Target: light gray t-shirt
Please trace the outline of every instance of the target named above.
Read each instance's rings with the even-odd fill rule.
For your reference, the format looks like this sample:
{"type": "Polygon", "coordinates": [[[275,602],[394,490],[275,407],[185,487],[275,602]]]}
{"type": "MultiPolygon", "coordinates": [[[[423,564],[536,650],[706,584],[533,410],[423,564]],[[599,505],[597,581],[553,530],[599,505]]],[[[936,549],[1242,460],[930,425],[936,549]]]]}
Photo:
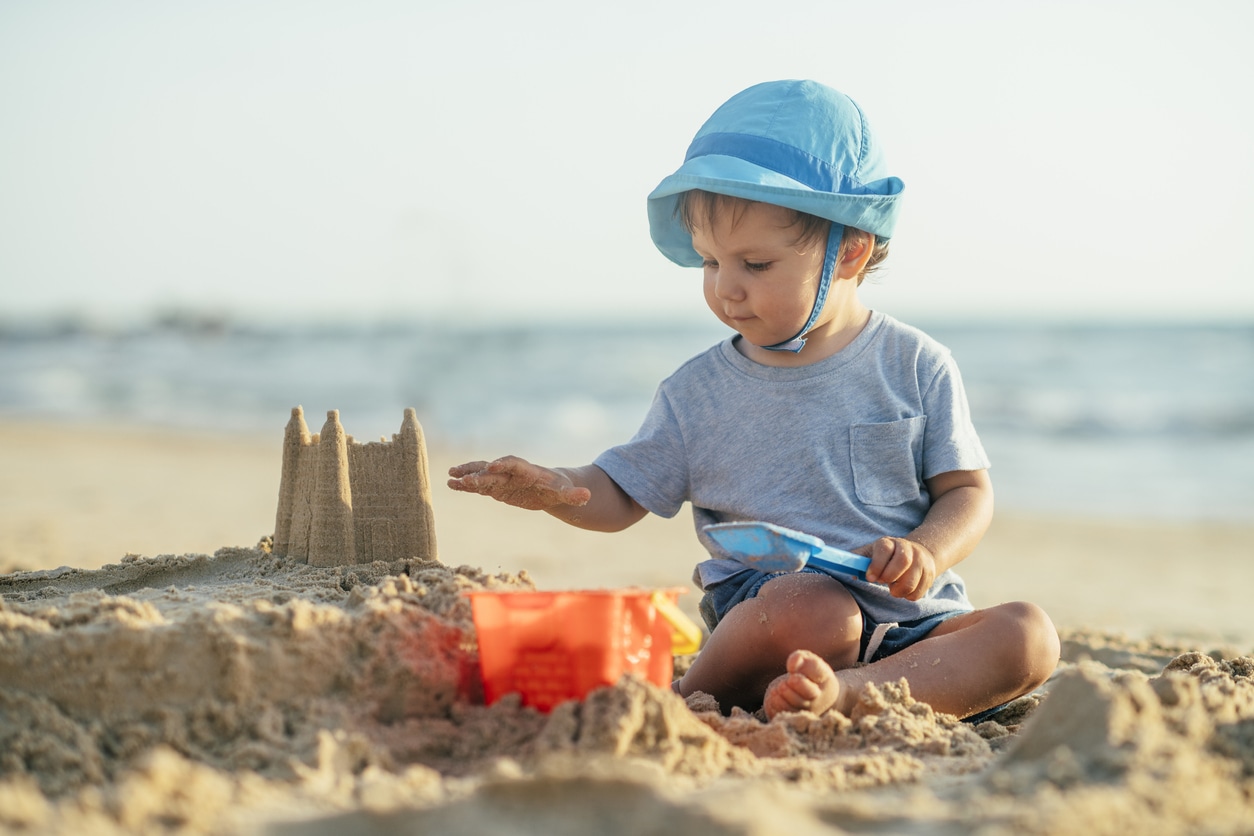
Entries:
{"type": "MultiPolygon", "coordinates": [[[[742,520],[766,521],[818,536],[832,546],[857,549],[881,536],[904,536],[921,523],[931,503],[923,480],[947,471],[987,469],[989,462],[973,427],[958,370],[948,350],[922,332],[875,311],[864,329],[845,349],[813,365],[782,368],[758,364],[737,352],[734,336],[688,361],[660,385],[647,417],[633,440],[602,453],[594,462],[643,507],[668,519],[691,501],[698,535],[711,557],[697,566],[696,580],[704,589],[743,569],[700,531],[708,524],[742,520]]],[[[940,575],[923,601],[892,598],[884,586],[841,577],[867,615],[878,622],[907,621],[943,612],[971,609],[961,578],[951,570],[940,575]]]]}

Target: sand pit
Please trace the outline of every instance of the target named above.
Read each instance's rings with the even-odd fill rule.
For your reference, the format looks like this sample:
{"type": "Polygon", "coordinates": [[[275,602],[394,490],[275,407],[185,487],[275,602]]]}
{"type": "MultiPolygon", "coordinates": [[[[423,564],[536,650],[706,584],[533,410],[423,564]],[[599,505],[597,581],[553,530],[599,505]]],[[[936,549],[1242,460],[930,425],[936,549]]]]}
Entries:
{"type": "Polygon", "coordinates": [[[786,714],[770,722],[742,713],[725,718],[699,696],[684,700],[632,678],[542,715],[510,698],[488,707],[476,703],[474,634],[464,590],[532,585],[527,577],[415,559],[323,568],[270,554],[264,545],[202,555],[135,558],[97,570],[64,569],[0,575],[0,829],[32,833],[636,833],[1003,832],[1008,833],[1247,832],[1254,817],[1254,659],[1223,651],[1069,631],[1065,664],[1044,690],[974,728],[913,701],[904,686],[867,693],[852,717],[786,714]]]}

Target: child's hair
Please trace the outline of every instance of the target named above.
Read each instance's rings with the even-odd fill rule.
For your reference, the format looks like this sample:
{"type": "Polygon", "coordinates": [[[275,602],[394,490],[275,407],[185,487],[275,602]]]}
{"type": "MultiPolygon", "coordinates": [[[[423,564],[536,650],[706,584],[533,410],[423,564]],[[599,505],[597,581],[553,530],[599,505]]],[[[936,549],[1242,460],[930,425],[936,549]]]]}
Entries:
{"type": "MultiPolygon", "coordinates": [[[[747,206],[755,202],[742,198],[699,190],[689,190],[681,195],[676,211],[683,226],[691,235],[697,227],[710,227],[722,211],[730,211],[733,225],[737,222],[747,206]]],[[[798,231],[796,242],[800,244],[820,243],[826,239],[831,222],[823,218],[782,206],[793,218],[788,227],[796,227],[798,231]]],[[[871,257],[857,277],[858,284],[888,257],[889,240],[846,225],[842,238],[841,253],[857,239],[873,238],[871,257]]]]}

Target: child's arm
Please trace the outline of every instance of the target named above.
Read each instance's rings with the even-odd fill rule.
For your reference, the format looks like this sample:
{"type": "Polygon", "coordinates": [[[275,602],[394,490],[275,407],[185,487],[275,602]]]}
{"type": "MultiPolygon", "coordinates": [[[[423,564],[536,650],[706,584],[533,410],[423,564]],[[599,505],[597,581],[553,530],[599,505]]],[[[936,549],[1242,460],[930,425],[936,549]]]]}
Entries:
{"type": "Polygon", "coordinates": [[[605,472],[595,465],[553,469],[542,467],[512,455],[490,462],[478,461],[450,467],[448,486],[455,490],[486,495],[510,505],[530,510],[542,510],[570,524],[583,529],[610,532],[625,529],[644,517],[647,511],[621,489],[605,472]]]}
{"type": "Polygon", "coordinates": [[[919,600],[928,591],[937,576],[966,558],[981,540],[992,519],[993,497],[991,482],[985,470],[946,472],[926,480],[932,503],[924,521],[904,538],[885,537],[853,551],[873,559],[867,573],[867,580],[887,584],[895,597],[919,600]]]}

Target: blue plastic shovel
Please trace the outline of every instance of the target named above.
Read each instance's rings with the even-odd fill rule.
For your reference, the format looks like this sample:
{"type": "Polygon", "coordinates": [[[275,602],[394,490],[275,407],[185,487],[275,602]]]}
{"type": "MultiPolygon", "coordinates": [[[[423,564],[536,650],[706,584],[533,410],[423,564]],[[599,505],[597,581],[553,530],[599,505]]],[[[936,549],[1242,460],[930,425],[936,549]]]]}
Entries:
{"type": "Polygon", "coordinates": [[[807,565],[841,572],[865,580],[870,559],[847,551],[828,546],[820,538],[773,524],[759,521],[739,521],[706,526],[703,530],[736,561],[750,568],[769,573],[798,571],[807,565]]]}

